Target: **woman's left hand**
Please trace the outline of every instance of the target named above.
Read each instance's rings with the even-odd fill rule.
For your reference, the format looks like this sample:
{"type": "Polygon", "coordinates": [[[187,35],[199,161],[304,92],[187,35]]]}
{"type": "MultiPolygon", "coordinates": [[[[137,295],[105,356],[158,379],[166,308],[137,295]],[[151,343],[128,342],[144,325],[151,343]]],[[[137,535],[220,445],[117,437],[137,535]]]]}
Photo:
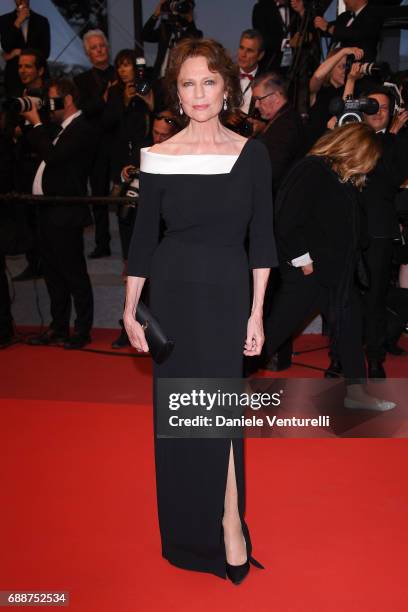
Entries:
{"type": "Polygon", "coordinates": [[[243,351],[244,355],[249,356],[256,356],[261,354],[262,347],[264,342],[264,336],[262,316],[258,315],[252,314],[248,320],[247,331],[247,335],[243,351]]]}

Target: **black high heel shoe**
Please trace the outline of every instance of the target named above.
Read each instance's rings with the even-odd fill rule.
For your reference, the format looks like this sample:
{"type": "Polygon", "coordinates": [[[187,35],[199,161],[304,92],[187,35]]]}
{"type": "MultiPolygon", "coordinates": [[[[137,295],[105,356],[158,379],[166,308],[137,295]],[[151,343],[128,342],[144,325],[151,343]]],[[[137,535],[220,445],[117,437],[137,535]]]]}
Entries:
{"type": "Polygon", "coordinates": [[[247,561],[242,564],[237,566],[226,563],[226,573],[228,578],[233,584],[237,585],[241,584],[248,574],[250,569],[251,564],[259,569],[265,569],[263,565],[261,564],[255,559],[251,556],[252,550],[252,545],[250,540],[249,531],[247,526],[245,522],[242,522],[242,529],[244,537],[246,543],[247,555],[247,561]]]}
{"type": "Polygon", "coordinates": [[[245,563],[237,566],[234,566],[227,563],[226,566],[226,572],[227,576],[232,583],[236,585],[241,584],[248,574],[250,569],[250,564],[251,564],[260,569],[265,569],[262,565],[252,557],[250,556],[245,563]]]}

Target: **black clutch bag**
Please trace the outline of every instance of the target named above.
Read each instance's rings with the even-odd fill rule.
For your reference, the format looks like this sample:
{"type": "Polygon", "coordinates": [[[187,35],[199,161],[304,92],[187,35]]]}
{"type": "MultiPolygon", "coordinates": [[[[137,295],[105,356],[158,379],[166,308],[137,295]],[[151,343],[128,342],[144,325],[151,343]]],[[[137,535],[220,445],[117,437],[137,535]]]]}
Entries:
{"type": "Polygon", "coordinates": [[[139,301],[136,311],[136,320],[142,325],[149,348],[150,355],[157,364],[161,364],[170,356],[175,344],[173,340],[168,339],[156,318],[151,313],[143,302],[139,301]]]}

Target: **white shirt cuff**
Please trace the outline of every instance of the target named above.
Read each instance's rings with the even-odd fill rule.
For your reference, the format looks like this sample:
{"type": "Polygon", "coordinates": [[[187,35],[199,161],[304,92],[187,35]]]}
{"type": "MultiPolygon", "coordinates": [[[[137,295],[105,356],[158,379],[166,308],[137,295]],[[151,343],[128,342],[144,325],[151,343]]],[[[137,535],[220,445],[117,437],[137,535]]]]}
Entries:
{"type": "Polygon", "coordinates": [[[35,128],[39,126],[40,126],[44,125],[40,122],[36,124],[33,126],[35,128]]]}
{"type": "Polygon", "coordinates": [[[291,260],[291,264],[295,267],[300,267],[313,263],[313,261],[310,256],[309,252],[306,253],[298,257],[291,260]]]}

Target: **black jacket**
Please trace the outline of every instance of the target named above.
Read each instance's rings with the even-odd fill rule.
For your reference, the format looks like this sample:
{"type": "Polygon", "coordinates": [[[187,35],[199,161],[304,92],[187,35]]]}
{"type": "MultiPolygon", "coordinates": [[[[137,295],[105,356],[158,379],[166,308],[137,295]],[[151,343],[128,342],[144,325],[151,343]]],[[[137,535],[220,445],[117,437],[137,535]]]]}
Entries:
{"type": "MultiPolygon", "coordinates": [[[[288,32],[285,32],[285,27],[279,10],[274,0],[258,0],[253,9],[252,16],[252,26],[261,33],[264,39],[265,46],[269,53],[275,56],[275,58],[280,58],[281,54],[281,46],[283,38],[288,35],[288,32]]],[[[289,22],[289,36],[295,27],[295,15],[288,2],[288,9],[290,16],[289,22]]]]}
{"type": "Polygon", "coordinates": [[[302,160],[288,173],[277,196],[276,213],[276,233],[279,258],[282,264],[309,252],[314,264],[314,271],[320,283],[327,287],[335,287],[342,277],[346,262],[356,253],[361,241],[361,213],[359,201],[359,191],[349,184],[342,184],[337,176],[322,159],[310,156],[302,160]]]}
{"type": "Polygon", "coordinates": [[[271,162],[272,169],[273,193],[275,195],[284,176],[295,161],[304,155],[304,130],[301,118],[297,112],[288,104],[281,108],[279,112],[266,130],[257,138],[264,143],[268,151],[271,162]]]}
{"type": "MultiPolygon", "coordinates": [[[[25,41],[21,28],[16,28],[14,24],[17,17],[17,11],[5,14],[0,17],[0,40],[3,50],[8,53],[15,49],[22,49],[33,48],[41,52],[46,60],[49,57],[51,40],[50,39],[50,26],[47,18],[30,10],[30,14],[27,37],[27,41],[25,41]]],[[[15,57],[6,63],[5,74],[5,86],[7,95],[20,95],[22,88],[18,73],[18,57],[15,57]]]]}
{"type": "Polygon", "coordinates": [[[114,81],[115,73],[113,66],[109,66],[105,71],[100,70],[96,68],[92,68],[75,76],[74,81],[78,88],[80,93],[80,106],[86,118],[96,125],[99,125],[106,105],[103,96],[109,83],[114,81]]]}
{"type": "Polygon", "coordinates": [[[138,97],[134,97],[126,108],[124,101],[124,91],[122,85],[118,84],[110,88],[106,106],[102,118],[104,133],[111,143],[110,166],[110,177],[115,182],[120,182],[120,178],[123,167],[139,156],[141,147],[145,146],[149,133],[149,110],[145,102],[138,97]]]}
{"type": "MultiPolygon", "coordinates": [[[[86,196],[88,178],[97,140],[95,132],[90,124],[83,116],[79,116],[71,122],[61,134],[55,146],[45,126],[40,126],[32,130],[28,136],[31,147],[37,152],[40,159],[46,162],[42,183],[44,195],[49,196],[86,196]]],[[[60,227],[71,227],[88,225],[91,220],[88,206],[76,204],[66,205],[56,205],[41,205],[40,212],[47,216],[48,221],[60,227]]]]}
{"type": "Polygon", "coordinates": [[[367,184],[362,193],[362,202],[366,213],[368,225],[368,232],[371,237],[394,238],[399,236],[395,199],[400,186],[408,177],[408,137],[402,132],[397,135],[387,133],[378,135],[382,142],[383,148],[383,153],[373,172],[368,177],[367,184]]]}
{"type": "Polygon", "coordinates": [[[375,61],[377,53],[377,46],[379,41],[383,19],[379,15],[374,7],[366,6],[357,16],[349,27],[346,26],[351,17],[351,13],[347,11],[339,15],[335,22],[333,22],[334,28],[332,39],[334,44],[339,42],[342,47],[357,47],[364,50],[364,61],[369,62],[375,61]]]}
{"type": "MultiPolygon", "coordinates": [[[[160,76],[161,67],[165,58],[168,47],[171,39],[172,29],[168,21],[154,16],[153,14],[145,24],[142,30],[142,38],[144,42],[154,43],[158,43],[158,49],[156,58],[153,69],[153,78],[155,79],[160,76]]],[[[180,38],[201,38],[203,35],[202,31],[198,29],[193,21],[187,23],[185,27],[182,30],[180,38]]]]}

